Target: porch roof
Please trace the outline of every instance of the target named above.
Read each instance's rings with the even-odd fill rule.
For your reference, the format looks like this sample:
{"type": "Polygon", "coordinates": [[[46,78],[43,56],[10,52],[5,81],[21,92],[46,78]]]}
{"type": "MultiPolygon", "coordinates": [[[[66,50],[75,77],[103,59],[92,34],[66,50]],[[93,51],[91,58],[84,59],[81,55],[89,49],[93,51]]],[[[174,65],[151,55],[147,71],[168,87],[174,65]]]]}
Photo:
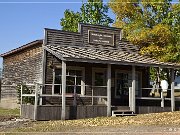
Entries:
{"type": "Polygon", "coordinates": [[[161,67],[168,68],[176,68],[174,69],[180,68],[180,64],[167,62],[161,62],[155,59],[151,58],[147,56],[139,55],[141,54],[131,52],[131,53],[126,52],[117,50],[118,49],[101,49],[85,47],[73,46],[52,45],[51,45],[47,45],[43,47],[52,54],[62,60],[71,61],[81,62],[98,63],[109,64],[128,65],[147,66],[161,67]]]}

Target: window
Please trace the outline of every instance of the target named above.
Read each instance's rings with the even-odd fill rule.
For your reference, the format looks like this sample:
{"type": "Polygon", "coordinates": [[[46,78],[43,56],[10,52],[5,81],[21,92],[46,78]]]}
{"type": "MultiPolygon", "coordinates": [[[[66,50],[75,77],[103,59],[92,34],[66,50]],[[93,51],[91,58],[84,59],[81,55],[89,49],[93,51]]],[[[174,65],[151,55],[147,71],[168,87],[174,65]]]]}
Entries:
{"type": "MultiPolygon", "coordinates": [[[[78,94],[84,94],[84,72],[83,68],[76,69],[76,66],[74,69],[68,68],[66,71],[66,93],[74,93],[74,92],[78,94]]],[[[56,94],[61,93],[61,84],[62,69],[56,69],[55,72],[55,80],[54,84],[55,82],[54,93],[56,94]],[[59,83],[60,85],[58,85],[59,83]]]]}
{"type": "Polygon", "coordinates": [[[81,84],[82,86],[83,75],[82,70],[67,70],[66,80],[67,90],[66,88],[66,93],[72,93],[76,92],[77,94],[81,94],[81,86],[82,88],[81,84]]]}
{"type": "Polygon", "coordinates": [[[104,69],[96,68],[98,69],[93,69],[93,85],[96,86],[106,86],[107,85],[106,82],[106,70],[104,69]]]}
{"type": "MultiPolygon", "coordinates": [[[[118,71],[117,73],[116,71],[116,76],[115,80],[116,86],[115,97],[119,97],[124,95],[128,95],[129,93],[129,87],[132,87],[132,73],[127,71],[118,71]]],[[[139,88],[140,90],[140,81],[141,83],[140,79],[141,77],[140,73],[136,73],[135,80],[136,78],[136,89],[135,87],[136,91],[136,95],[139,95],[140,93],[139,88]]]]}
{"type": "Polygon", "coordinates": [[[61,81],[62,83],[61,78],[62,70],[60,69],[56,69],[55,72],[55,80],[54,85],[55,83],[54,89],[54,93],[57,94],[61,93],[61,81]]]}

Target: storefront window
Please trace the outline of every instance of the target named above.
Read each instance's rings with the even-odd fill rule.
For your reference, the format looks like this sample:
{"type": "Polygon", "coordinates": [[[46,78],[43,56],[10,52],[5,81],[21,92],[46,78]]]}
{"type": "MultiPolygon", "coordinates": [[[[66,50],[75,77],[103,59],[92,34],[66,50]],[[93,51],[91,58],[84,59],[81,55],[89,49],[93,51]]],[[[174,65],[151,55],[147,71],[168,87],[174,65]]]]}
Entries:
{"type": "MultiPolygon", "coordinates": [[[[119,97],[123,95],[128,95],[129,93],[129,87],[132,87],[132,76],[131,72],[126,72],[118,71],[120,72],[116,72],[116,91],[115,96],[118,97],[119,97]]],[[[136,95],[139,95],[140,79],[140,74],[136,73],[136,85],[135,83],[136,89],[135,87],[136,91],[136,95]]]]}
{"type": "MultiPolygon", "coordinates": [[[[83,75],[82,70],[78,69],[73,70],[75,69],[70,70],[72,69],[67,69],[66,74],[66,93],[74,93],[75,90],[77,94],[81,94],[81,89],[83,88],[82,83],[83,79],[83,75]]],[[[61,89],[61,81],[62,83],[61,78],[62,70],[60,69],[56,69],[55,72],[55,80],[54,84],[55,82],[54,93],[56,94],[60,93],[61,89]],[[58,84],[60,85],[57,85],[58,84]]]]}

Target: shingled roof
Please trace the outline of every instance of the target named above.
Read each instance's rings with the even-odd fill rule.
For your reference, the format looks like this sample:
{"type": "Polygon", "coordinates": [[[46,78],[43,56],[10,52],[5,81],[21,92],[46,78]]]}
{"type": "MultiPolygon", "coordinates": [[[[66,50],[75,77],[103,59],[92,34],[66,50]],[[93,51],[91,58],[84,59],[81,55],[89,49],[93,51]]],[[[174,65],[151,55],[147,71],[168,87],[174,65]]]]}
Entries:
{"type": "Polygon", "coordinates": [[[144,56],[137,53],[130,53],[116,49],[110,49],[112,50],[107,49],[103,49],[97,48],[99,49],[87,47],[74,46],[46,45],[45,48],[46,50],[55,56],[62,60],[71,61],[81,62],[100,63],[109,64],[128,65],[147,66],[161,67],[170,68],[180,68],[180,65],[175,63],[173,63],[161,62],[155,59],[144,56]]]}

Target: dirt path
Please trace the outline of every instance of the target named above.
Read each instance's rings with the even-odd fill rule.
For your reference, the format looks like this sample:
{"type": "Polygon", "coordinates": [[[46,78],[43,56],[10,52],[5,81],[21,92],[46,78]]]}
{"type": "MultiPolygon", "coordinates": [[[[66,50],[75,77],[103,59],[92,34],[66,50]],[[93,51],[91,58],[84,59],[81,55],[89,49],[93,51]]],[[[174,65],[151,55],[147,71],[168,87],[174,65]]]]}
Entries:
{"type": "MultiPolygon", "coordinates": [[[[26,134],[41,135],[180,135],[180,126],[169,125],[163,126],[144,126],[140,125],[142,126],[129,126],[107,127],[109,126],[103,127],[88,127],[82,128],[80,127],[72,128],[66,131],[60,132],[26,132],[26,134]]],[[[6,127],[6,129],[11,128],[17,127],[24,126],[24,123],[18,123],[18,125],[6,127]]],[[[17,134],[25,134],[24,132],[22,133],[14,133],[17,134]]],[[[8,131],[7,129],[6,131],[8,131]]]]}
{"type": "Polygon", "coordinates": [[[78,128],[72,129],[66,132],[58,133],[61,134],[67,135],[74,134],[83,134],[102,135],[119,135],[123,134],[136,135],[168,135],[170,134],[177,135],[175,134],[180,135],[180,126],[174,126],[170,125],[162,126],[144,126],[140,125],[142,126],[129,126],[111,127],[94,127],[78,128]]]}

